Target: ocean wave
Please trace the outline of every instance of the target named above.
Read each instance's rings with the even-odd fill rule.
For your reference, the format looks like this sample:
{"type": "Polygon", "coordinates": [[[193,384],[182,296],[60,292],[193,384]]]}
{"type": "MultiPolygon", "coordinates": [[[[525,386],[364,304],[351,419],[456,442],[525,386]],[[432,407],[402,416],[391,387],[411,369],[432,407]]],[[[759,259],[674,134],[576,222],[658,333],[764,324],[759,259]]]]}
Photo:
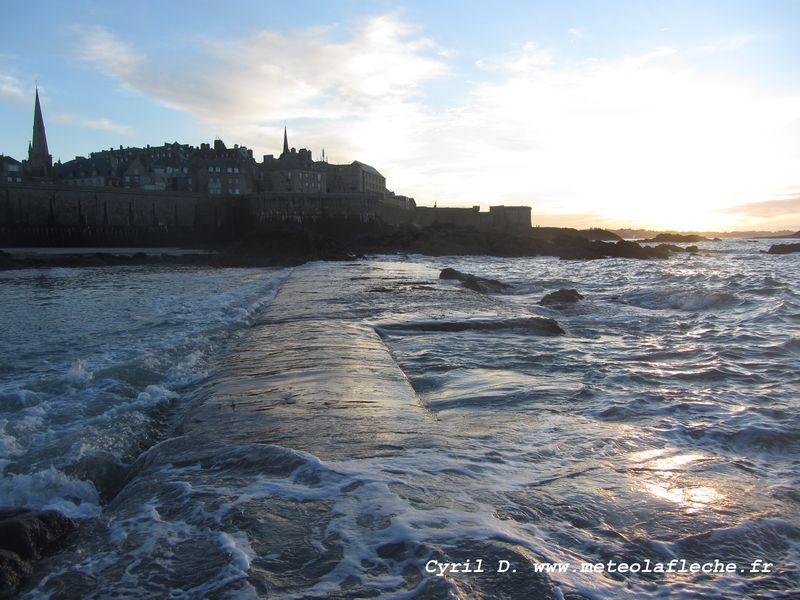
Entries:
{"type": "Polygon", "coordinates": [[[641,308],[656,310],[703,311],[707,310],[731,307],[736,305],[741,301],[734,292],[703,290],[668,290],[630,292],[620,295],[618,301],[641,308]]]}
{"type": "Polygon", "coordinates": [[[30,474],[4,474],[0,482],[0,506],[11,506],[15,507],[48,510],[57,510],[70,517],[77,518],[93,517],[99,514],[101,510],[99,497],[95,488],[90,482],[74,479],[53,467],[30,474]]]}

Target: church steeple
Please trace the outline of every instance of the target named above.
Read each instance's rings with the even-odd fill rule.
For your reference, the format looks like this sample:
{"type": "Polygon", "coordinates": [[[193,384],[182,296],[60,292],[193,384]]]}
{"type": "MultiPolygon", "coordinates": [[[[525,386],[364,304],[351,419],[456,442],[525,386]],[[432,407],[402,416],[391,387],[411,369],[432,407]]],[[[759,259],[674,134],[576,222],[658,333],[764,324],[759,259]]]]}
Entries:
{"type": "Polygon", "coordinates": [[[289,150],[287,131],[286,126],[284,128],[284,134],[283,149],[282,156],[284,155],[288,155],[290,151],[289,150]]]}
{"type": "Polygon", "coordinates": [[[48,177],[52,168],[52,157],[49,153],[46,136],[40,101],[37,86],[35,97],[35,103],[32,142],[29,146],[28,167],[29,174],[39,177],[48,177]]]}

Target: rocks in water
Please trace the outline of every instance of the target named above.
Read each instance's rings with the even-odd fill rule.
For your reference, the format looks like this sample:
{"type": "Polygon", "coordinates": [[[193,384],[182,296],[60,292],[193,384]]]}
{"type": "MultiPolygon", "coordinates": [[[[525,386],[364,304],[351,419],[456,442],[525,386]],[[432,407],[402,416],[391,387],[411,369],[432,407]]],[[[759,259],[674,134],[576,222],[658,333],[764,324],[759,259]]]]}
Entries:
{"type": "Polygon", "coordinates": [[[555,305],[575,303],[584,298],[576,289],[566,289],[562,288],[554,292],[552,292],[544,296],[539,302],[540,305],[555,305]]]}
{"type": "Polygon", "coordinates": [[[787,254],[791,253],[800,252],[800,243],[793,243],[791,244],[778,244],[772,245],[768,251],[769,254],[787,254]]]}
{"type": "MultiPolygon", "coordinates": [[[[688,243],[705,241],[713,241],[708,238],[704,236],[695,234],[661,233],[650,239],[643,241],[650,242],[669,242],[688,243]]],[[[716,238],[714,241],[719,241],[716,238]]]]}
{"type": "Polygon", "coordinates": [[[0,597],[10,595],[17,589],[23,578],[32,571],[32,562],[37,560],[55,543],[76,527],[76,523],[57,511],[41,511],[25,509],[7,508],[0,510],[0,597]]]}
{"type": "Polygon", "coordinates": [[[673,253],[687,253],[694,254],[699,252],[698,246],[694,245],[683,247],[673,244],[667,244],[663,243],[659,244],[655,247],[658,250],[662,250],[673,253]]]}
{"type": "Polygon", "coordinates": [[[643,246],[635,242],[627,241],[619,241],[615,243],[596,241],[591,241],[571,236],[557,236],[552,242],[552,250],[548,253],[564,259],[592,259],[609,258],[664,259],[669,258],[670,252],[664,248],[643,246]]]}
{"type": "Polygon", "coordinates": [[[482,319],[474,319],[454,321],[447,320],[415,321],[382,325],[378,327],[378,331],[404,331],[437,332],[491,331],[513,331],[536,335],[560,335],[566,333],[554,319],[542,317],[526,317],[501,320],[497,319],[488,320],[482,319]]]}
{"type": "Polygon", "coordinates": [[[0,550],[0,598],[9,597],[16,591],[24,577],[28,576],[32,572],[32,568],[29,562],[24,561],[15,553],[5,550],[0,550]]]}
{"type": "Polygon", "coordinates": [[[474,291],[485,294],[492,293],[498,293],[510,287],[509,285],[496,280],[479,277],[461,272],[451,268],[445,268],[440,273],[439,278],[447,280],[457,280],[461,282],[463,286],[474,291]]]}

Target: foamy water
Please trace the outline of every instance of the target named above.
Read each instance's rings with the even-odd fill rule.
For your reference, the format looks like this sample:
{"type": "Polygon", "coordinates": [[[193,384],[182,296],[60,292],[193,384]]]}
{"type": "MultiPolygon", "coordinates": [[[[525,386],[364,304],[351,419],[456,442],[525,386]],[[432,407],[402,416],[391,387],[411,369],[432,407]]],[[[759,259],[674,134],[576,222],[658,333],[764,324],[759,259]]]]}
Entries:
{"type": "Polygon", "coordinates": [[[267,302],[275,286],[271,271],[182,269],[125,267],[121,268],[51,269],[0,272],[3,338],[0,347],[0,464],[4,468],[0,487],[0,505],[58,509],[70,516],[88,517],[100,514],[102,496],[111,494],[123,483],[122,467],[160,437],[175,405],[212,371],[217,354],[248,322],[249,318],[267,302]]]}
{"type": "Polygon", "coordinates": [[[379,257],[351,264],[314,264],[288,271],[113,268],[0,273],[5,337],[0,362],[0,449],[4,463],[0,504],[58,508],[85,521],[63,552],[42,562],[26,595],[177,597],[389,597],[638,598],[787,598],[800,593],[800,420],[800,297],[797,292],[800,255],[768,256],[766,242],[726,241],[701,245],[705,253],[666,261],[379,257]],[[581,563],[716,561],[737,563],[736,573],[580,573],[581,563]],[[394,379],[368,384],[345,367],[357,352],[391,353],[379,362],[411,383],[407,391],[394,379]],[[510,283],[508,293],[484,297],[437,276],[447,266],[510,283]],[[492,573],[432,575],[426,564],[480,560],[492,573]],[[308,341],[308,363],[293,373],[291,337],[344,341],[334,350],[308,341]],[[563,308],[536,304],[545,293],[564,287],[579,289],[585,300],[563,308]],[[554,318],[566,332],[557,336],[530,325],[532,318],[554,318]],[[405,412],[415,421],[382,431],[387,416],[405,412]],[[566,572],[537,573],[534,564],[570,563],[566,572]],[[773,564],[770,572],[740,572],[758,558],[773,564]],[[401,411],[386,404],[387,393],[408,402],[401,411]],[[518,572],[494,573],[499,560],[507,560],[518,572]],[[292,291],[279,291],[290,276],[292,291]]]}

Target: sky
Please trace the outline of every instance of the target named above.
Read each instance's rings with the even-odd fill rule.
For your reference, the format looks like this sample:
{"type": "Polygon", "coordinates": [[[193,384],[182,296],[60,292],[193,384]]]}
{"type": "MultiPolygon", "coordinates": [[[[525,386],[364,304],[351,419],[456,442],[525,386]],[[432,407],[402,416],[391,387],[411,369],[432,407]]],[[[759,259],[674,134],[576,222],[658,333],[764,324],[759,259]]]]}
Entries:
{"type": "Polygon", "coordinates": [[[38,83],[51,154],[62,162],[109,147],[157,145],[174,141],[196,145],[218,138],[252,148],[256,156],[280,153],[285,124],[292,147],[305,147],[335,163],[365,162],[379,169],[393,191],[414,197],[420,206],[531,205],[534,225],[699,230],[800,230],[800,0],[692,0],[472,2],[289,1],[93,2],[74,0],[6,3],[0,23],[0,153],[24,159],[31,136],[34,92],[38,83]]]}

